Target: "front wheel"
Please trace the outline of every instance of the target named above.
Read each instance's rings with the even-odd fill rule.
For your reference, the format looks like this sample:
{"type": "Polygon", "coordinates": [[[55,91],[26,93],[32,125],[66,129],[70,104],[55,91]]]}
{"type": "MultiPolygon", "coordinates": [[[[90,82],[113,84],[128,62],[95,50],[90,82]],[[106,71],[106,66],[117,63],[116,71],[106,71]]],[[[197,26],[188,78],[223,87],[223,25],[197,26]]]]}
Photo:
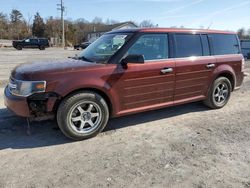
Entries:
{"type": "Polygon", "coordinates": [[[105,127],[108,121],[109,117],[109,112],[107,104],[105,100],[98,94],[90,91],[80,92],[70,96],[64,100],[63,100],[58,109],[57,116],[57,120],[59,127],[64,134],[68,137],[75,140],[82,140],[90,138],[95,136],[102,131],[105,127]]]}
{"type": "Polygon", "coordinates": [[[232,85],[230,81],[225,77],[218,77],[213,83],[210,89],[209,90],[207,98],[204,102],[207,106],[213,109],[218,109],[224,107],[228,102],[230,98],[232,89],[232,85]]]}
{"type": "Polygon", "coordinates": [[[45,50],[45,47],[43,46],[39,46],[40,51],[41,50],[45,50]]]}

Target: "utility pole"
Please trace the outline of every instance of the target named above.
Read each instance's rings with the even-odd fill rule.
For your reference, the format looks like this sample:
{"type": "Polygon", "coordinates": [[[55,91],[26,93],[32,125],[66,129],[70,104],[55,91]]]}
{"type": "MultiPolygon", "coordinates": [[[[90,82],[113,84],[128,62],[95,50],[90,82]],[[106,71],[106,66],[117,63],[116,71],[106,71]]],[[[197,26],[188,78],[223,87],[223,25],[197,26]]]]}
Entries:
{"type": "Polygon", "coordinates": [[[63,0],[61,0],[61,3],[56,5],[59,7],[56,9],[61,11],[61,15],[62,29],[62,47],[65,48],[65,32],[64,17],[65,8],[64,5],[63,0]]]}

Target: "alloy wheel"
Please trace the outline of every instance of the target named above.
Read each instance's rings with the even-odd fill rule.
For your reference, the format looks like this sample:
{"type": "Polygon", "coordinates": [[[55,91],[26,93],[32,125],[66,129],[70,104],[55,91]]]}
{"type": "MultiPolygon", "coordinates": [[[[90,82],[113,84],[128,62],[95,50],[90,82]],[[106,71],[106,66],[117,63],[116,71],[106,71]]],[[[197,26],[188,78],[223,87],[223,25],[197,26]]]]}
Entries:
{"type": "Polygon", "coordinates": [[[92,132],[97,129],[100,124],[102,118],[101,109],[97,103],[90,101],[84,101],[86,102],[82,102],[75,105],[71,108],[69,117],[69,122],[72,129],[78,133],[88,133],[92,132]]]}
{"type": "Polygon", "coordinates": [[[214,95],[214,99],[216,103],[221,104],[225,103],[227,101],[229,92],[229,88],[228,88],[227,84],[223,83],[219,83],[215,89],[214,92],[213,97],[214,95]]]}

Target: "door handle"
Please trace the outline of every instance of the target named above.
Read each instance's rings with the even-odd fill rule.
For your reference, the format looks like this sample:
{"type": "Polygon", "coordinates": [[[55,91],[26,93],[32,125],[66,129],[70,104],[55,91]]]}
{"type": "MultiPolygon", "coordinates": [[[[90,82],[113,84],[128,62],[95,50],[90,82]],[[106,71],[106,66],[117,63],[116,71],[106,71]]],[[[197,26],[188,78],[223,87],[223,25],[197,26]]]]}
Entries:
{"type": "Polygon", "coordinates": [[[161,74],[162,72],[164,74],[173,72],[173,68],[165,68],[161,70],[161,74]]]}
{"type": "Polygon", "coordinates": [[[215,64],[207,64],[207,68],[211,68],[215,67],[215,64]]]}

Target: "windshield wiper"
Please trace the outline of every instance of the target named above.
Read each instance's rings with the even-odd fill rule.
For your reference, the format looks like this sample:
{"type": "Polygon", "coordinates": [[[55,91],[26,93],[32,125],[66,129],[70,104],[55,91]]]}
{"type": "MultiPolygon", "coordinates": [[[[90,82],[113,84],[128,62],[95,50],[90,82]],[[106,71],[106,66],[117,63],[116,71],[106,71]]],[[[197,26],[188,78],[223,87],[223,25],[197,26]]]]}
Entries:
{"type": "Polygon", "coordinates": [[[67,57],[75,60],[81,60],[91,62],[95,62],[83,56],[75,56],[73,57],[67,57]]]}
{"type": "Polygon", "coordinates": [[[83,56],[79,56],[81,57],[76,57],[79,59],[85,61],[92,62],[96,62],[94,61],[93,61],[83,56]]]}
{"type": "Polygon", "coordinates": [[[69,56],[68,58],[76,60],[79,58],[75,56],[76,57],[73,57],[69,56]]]}

